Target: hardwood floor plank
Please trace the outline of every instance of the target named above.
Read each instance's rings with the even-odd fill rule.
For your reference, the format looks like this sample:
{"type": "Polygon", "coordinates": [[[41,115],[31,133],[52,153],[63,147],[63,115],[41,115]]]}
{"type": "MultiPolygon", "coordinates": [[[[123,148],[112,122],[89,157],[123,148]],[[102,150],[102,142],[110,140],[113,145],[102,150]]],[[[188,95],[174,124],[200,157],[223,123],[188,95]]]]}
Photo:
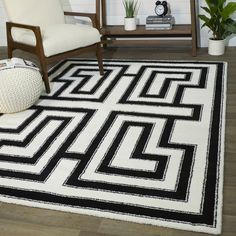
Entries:
{"type": "Polygon", "coordinates": [[[98,231],[101,233],[103,233],[107,234],[111,232],[115,235],[130,236],[134,236],[132,235],[139,236],[144,236],[142,235],[149,236],[156,236],[163,235],[163,234],[167,229],[162,227],[158,227],[146,225],[139,224],[128,222],[113,220],[108,219],[104,219],[102,222],[98,231]]]}
{"type": "Polygon", "coordinates": [[[117,221],[113,220],[103,220],[103,221],[100,228],[99,227],[99,232],[107,233],[110,232],[118,232],[116,233],[118,234],[114,233],[114,235],[131,236],[172,236],[190,236],[188,235],[195,236],[206,236],[206,234],[204,233],[186,231],[167,228],[163,227],[159,227],[148,225],[137,224],[128,222],[117,221]]]}
{"type": "Polygon", "coordinates": [[[58,226],[56,227],[52,227],[44,226],[40,224],[31,224],[20,221],[0,219],[0,235],[3,236],[79,236],[79,230],[69,229],[62,227],[58,226]]]}
{"type": "Polygon", "coordinates": [[[10,220],[21,221],[33,224],[40,224],[46,226],[51,226],[55,227],[59,225],[63,225],[63,227],[68,228],[84,230],[90,230],[92,227],[95,231],[98,229],[102,220],[100,218],[84,215],[70,213],[58,211],[43,209],[37,208],[33,208],[19,205],[3,203],[0,209],[0,218],[10,220]]]}
{"type": "Polygon", "coordinates": [[[96,233],[93,231],[81,231],[79,235],[80,236],[114,236],[114,233],[113,235],[111,234],[97,233],[96,233]]]}
{"type": "Polygon", "coordinates": [[[223,218],[223,223],[224,221],[223,228],[223,232],[226,233],[234,233],[235,236],[236,234],[236,216],[234,215],[225,215],[224,213],[223,218]]]}

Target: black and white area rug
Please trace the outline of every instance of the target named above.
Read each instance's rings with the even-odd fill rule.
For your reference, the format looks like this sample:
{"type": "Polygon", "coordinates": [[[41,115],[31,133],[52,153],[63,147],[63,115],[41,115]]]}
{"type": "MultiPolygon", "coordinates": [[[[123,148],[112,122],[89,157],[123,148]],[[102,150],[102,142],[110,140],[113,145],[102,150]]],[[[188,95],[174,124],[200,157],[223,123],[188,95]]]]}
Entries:
{"type": "Polygon", "coordinates": [[[104,60],[105,75],[100,77],[96,60],[69,59],[59,64],[51,70],[52,90],[51,94],[42,96],[38,104],[21,113],[0,115],[0,201],[58,210],[154,225],[216,234],[221,232],[225,114],[226,86],[226,64],[222,62],[143,61],[104,60]]]}

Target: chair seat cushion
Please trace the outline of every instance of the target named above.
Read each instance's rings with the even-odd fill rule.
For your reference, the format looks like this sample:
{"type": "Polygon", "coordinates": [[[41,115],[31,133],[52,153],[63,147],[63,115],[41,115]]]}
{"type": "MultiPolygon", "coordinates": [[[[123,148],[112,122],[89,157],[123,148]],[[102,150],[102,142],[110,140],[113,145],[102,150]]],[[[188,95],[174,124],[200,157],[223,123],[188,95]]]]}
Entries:
{"type": "MultiPolygon", "coordinates": [[[[100,35],[99,31],[95,28],[89,25],[79,24],[58,24],[56,25],[51,25],[45,28],[41,31],[43,40],[43,44],[45,56],[47,57],[75,49],[91,45],[95,43],[100,42],[100,35]]],[[[36,41],[33,32],[28,30],[21,30],[15,29],[13,33],[13,37],[15,41],[30,45],[36,45],[36,41]]]]}

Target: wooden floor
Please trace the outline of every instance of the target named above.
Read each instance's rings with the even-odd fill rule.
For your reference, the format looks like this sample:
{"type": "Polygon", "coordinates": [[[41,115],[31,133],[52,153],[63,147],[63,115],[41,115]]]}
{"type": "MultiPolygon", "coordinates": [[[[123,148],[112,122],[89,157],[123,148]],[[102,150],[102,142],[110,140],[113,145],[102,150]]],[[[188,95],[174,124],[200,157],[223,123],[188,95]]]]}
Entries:
{"type": "MultiPolygon", "coordinates": [[[[188,231],[184,231],[138,224],[126,222],[81,215],[34,208],[3,203],[0,203],[0,236],[119,236],[196,236],[207,235],[202,233],[193,233],[188,231]]],[[[223,221],[223,236],[236,236],[236,48],[228,48],[224,56],[218,57],[208,56],[206,49],[199,50],[196,58],[191,57],[190,49],[182,48],[167,48],[163,49],[159,48],[124,48],[112,49],[110,48],[105,50],[104,55],[105,58],[139,59],[176,60],[199,60],[224,61],[228,61],[228,80],[227,103],[226,138],[225,153],[225,167],[224,190],[223,221]]],[[[0,48],[0,59],[6,58],[6,48],[0,48]]],[[[18,51],[14,56],[23,56],[18,51]]],[[[83,55],[83,57],[93,57],[93,55],[83,55]]]]}

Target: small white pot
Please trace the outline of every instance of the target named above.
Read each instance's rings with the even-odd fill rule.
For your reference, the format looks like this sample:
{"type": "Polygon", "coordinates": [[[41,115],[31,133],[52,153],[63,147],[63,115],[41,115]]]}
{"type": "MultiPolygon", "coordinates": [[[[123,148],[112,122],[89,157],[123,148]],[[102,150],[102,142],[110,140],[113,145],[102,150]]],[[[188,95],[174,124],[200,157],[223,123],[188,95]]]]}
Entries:
{"type": "Polygon", "coordinates": [[[208,52],[209,55],[219,56],[224,54],[225,50],[225,40],[217,40],[209,39],[208,52]]]}
{"type": "Polygon", "coordinates": [[[124,18],[124,29],[127,31],[131,31],[136,30],[136,18],[124,18]]]}

